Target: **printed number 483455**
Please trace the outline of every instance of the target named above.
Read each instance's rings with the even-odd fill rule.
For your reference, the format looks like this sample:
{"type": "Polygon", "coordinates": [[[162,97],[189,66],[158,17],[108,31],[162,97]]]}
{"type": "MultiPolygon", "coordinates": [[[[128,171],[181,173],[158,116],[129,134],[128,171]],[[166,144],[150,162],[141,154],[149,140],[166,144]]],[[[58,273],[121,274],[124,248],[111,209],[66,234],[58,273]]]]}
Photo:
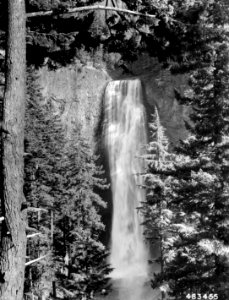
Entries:
{"type": "Polygon", "coordinates": [[[186,295],[186,299],[191,300],[218,300],[218,294],[198,294],[200,293],[196,294],[194,293],[190,294],[190,293],[186,295]]]}

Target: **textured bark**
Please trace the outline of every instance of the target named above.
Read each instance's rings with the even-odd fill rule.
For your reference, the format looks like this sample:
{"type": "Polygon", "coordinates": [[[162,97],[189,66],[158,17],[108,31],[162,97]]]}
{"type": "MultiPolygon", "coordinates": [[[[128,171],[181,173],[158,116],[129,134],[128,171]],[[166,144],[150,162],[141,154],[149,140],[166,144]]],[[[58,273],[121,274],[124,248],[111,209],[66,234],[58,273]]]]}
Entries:
{"type": "Polygon", "coordinates": [[[25,52],[25,5],[24,0],[8,0],[8,32],[7,43],[6,66],[6,84],[3,105],[3,124],[1,150],[2,154],[1,159],[1,208],[4,219],[1,230],[0,259],[0,273],[1,277],[0,286],[0,300],[23,300],[24,275],[26,246],[25,221],[25,210],[20,210],[24,201],[23,188],[23,178],[24,128],[25,100],[26,61],[25,52]]]}

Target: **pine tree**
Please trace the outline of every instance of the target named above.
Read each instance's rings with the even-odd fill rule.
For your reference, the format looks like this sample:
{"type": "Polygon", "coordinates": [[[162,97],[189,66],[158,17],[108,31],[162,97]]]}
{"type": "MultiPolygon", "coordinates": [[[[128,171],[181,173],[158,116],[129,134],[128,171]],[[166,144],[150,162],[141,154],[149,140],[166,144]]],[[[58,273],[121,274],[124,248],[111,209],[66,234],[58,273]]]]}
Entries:
{"type": "Polygon", "coordinates": [[[187,292],[198,294],[217,294],[220,299],[228,299],[228,279],[229,269],[228,260],[229,232],[228,219],[229,215],[228,186],[228,120],[229,107],[228,100],[228,49],[226,32],[223,27],[225,23],[224,16],[225,7],[218,1],[213,1],[206,8],[205,14],[209,23],[204,19],[204,23],[199,24],[205,44],[198,61],[199,67],[191,73],[189,97],[181,97],[176,91],[176,96],[181,102],[192,106],[192,112],[190,116],[191,122],[187,123],[187,128],[190,132],[189,138],[181,143],[180,147],[177,147],[177,153],[181,157],[175,159],[174,183],[172,188],[171,199],[173,206],[179,208],[183,215],[182,219],[177,217],[173,226],[179,236],[173,243],[175,255],[167,266],[166,276],[170,289],[170,295],[179,300],[183,300],[187,292]]]}
{"type": "Polygon", "coordinates": [[[97,163],[97,159],[85,138],[80,136],[80,129],[76,129],[70,140],[66,139],[60,117],[52,107],[51,102],[43,100],[39,87],[36,83],[36,77],[34,70],[28,74],[28,88],[26,134],[26,162],[25,166],[26,176],[24,189],[29,206],[42,209],[43,213],[39,215],[33,213],[29,213],[29,226],[34,227],[43,234],[28,242],[28,254],[30,254],[30,260],[39,256],[49,253],[48,258],[26,268],[27,274],[26,289],[35,292],[39,295],[42,289],[47,288],[46,283],[52,281],[57,282],[57,289],[67,296],[71,297],[80,293],[89,297],[107,285],[110,268],[107,262],[108,252],[100,241],[100,232],[105,229],[101,220],[100,209],[106,205],[99,195],[99,190],[107,188],[102,169],[97,163]],[[54,218],[54,237],[51,231],[50,210],[54,218]]]}
{"type": "Polygon", "coordinates": [[[25,283],[25,291],[29,291],[41,294],[42,289],[51,289],[51,282],[55,277],[53,273],[51,223],[50,212],[54,210],[54,203],[60,195],[53,190],[57,182],[63,180],[58,173],[58,169],[61,164],[62,150],[65,144],[65,138],[60,119],[54,112],[50,104],[45,102],[40,92],[40,88],[36,82],[37,77],[35,69],[31,68],[28,72],[27,83],[28,88],[27,93],[26,121],[25,136],[25,179],[24,192],[26,197],[28,208],[28,219],[29,233],[32,230],[41,234],[28,239],[27,252],[30,261],[39,257],[48,255],[46,258],[26,268],[27,279],[25,283]]]}
{"type": "MultiPolygon", "coordinates": [[[[154,286],[160,286],[162,282],[168,287],[169,295],[178,300],[183,300],[187,295],[196,294],[216,295],[219,299],[228,299],[228,276],[229,272],[228,253],[228,238],[229,234],[228,217],[229,206],[228,197],[228,111],[228,53],[227,34],[224,29],[225,21],[225,9],[220,2],[215,1],[206,6],[201,17],[202,21],[196,26],[201,38],[202,45],[199,57],[194,56],[186,68],[190,70],[195,66],[195,70],[191,72],[189,84],[190,88],[185,97],[175,91],[176,98],[183,104],[190,105],[192,109],[190,116],[190,122],[185,124],[190,133],[189,138],[181,143],[173,157],[173,164],[160,169],[151,164],[148,171],[152,177],[156,175],[165,182],[169,180],[169,186],[167,198],[163,195],[162,199],[166,199],[172,214],[167,230],[169,246],[164,253],[163,273],[155,277],[154,286]]],[[[148,224],[160,214],[155,208],[160,206],[155,206],[150,212],[148,203],[146,207],[148,224]]],[[[152,193],[155,203],[157,198],[154,192],[152,193]]]]}
{"type": "Polygon", "coordinates": [[[97,164],[97,157],[93,155],[92,150],[86,140],[80,136],[80,134],[77,130],[68,145],[64,163],[65,167],[61,171],[65,173],[65,180],[62,186],[62,199],[54,205],[57,212],[55,246],[57,256],[62,263],[58,273],[60,286],[64,287],[65,291],[69,291],[74,295],[80,294],[90,297],[96,292],[102,289],[107,283],[110,268],[106,262],[108,252],[99,240],[100,233],[105,228],[101,221],[100,208],[106,205],[99,195],[98,190],[107,188],[105,181],[102,177],[103,171],[97,164]]]}
{"type": "Polygon", "coordinates": [[[141,211],[144,216],[144,220],[143,224],[144,228],[144,234],[151,244],[159,244],[160,254],[152,263],[160,263],[160,271],[158,274],[154,274],[154,278],[152,281],[152,288],[159,286],[162,293],[162,299],[164,299],[165,294],[167,291],[167,283],[165,280],[164,275],[166,271],[166,265],[165,263],[169,258],[172,253],[170,240],[172,236],[172,233],[170,228],[173,221],[174,213],[171,209],[171,205],[169,197],[170,192],[171,178],[162,174],[167,169],[172,169],[172,159],[173,155],[169,152],[169,142],[165,134],[165,130],[161,123],[157,108],[155,108],[155,112],[152,116],[152,120],[149,124],[151,131],[151,135],[150,140],[145,158],[146,164],[146,173],[143,177],[147,195],[146,200],[141,207],[141,211]]]}

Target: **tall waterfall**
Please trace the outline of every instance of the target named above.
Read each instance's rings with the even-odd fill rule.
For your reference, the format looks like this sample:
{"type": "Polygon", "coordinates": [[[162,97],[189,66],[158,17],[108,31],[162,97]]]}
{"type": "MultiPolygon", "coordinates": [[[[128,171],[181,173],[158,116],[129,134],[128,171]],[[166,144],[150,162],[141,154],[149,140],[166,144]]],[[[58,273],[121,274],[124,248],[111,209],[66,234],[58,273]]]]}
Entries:
{"type": "MultiPolygon", "coordinates": [[[[144,243],[141,222],[141,216],[137,209],[145,199],[145,195],[144,190],[140,188],[141,180],[139,175],[143,170],[143,159],[140,157],[147,142],[146,131],[146,123],[145,110],[142,101],[141,81],[137,80],[111,81],[106,88],[105,97],[105,141],[109,159],[109,164],[113,202],[113,210],[110,263],[114,269],[112,276],[114,278],[130,281],[135,278],[145,278],[147,275],[147,251],[144,243]]],[[[135,298],[128,299],[125,295],[125,300],[131,300],[135,298]]],[[[137,299],[141,295],[136,295],[136,299],[137,299]]]]}

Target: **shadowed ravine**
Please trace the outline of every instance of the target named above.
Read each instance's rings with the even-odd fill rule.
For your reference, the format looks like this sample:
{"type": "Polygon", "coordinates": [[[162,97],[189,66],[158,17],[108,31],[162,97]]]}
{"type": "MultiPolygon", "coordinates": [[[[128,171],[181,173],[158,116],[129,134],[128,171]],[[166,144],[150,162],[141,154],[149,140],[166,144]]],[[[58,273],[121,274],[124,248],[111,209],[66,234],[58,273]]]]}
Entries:
{"type": "Polygon", "coordinates": [[[144,163],[141,157],[147,142],[145,109],[142,100],[141,82],[138,80],[111,81],[106,88],[105,99],[105,141],[109,159],[109,166],[110,172],[113,203],[113,211],[111,241],[111,251],[110,262],[114,270],[111,275],[113,281],[114,291],[107,299],[128,300],[147,300],[152,299],[152,290],[147,282],[148,280],[148,251],[144,241],[141,223],[141,216],[137,209],[145,199],[145,195],[144,190],[140,188],[141,184],[141,178],[138,174],[143,171],[144,163]]]}

